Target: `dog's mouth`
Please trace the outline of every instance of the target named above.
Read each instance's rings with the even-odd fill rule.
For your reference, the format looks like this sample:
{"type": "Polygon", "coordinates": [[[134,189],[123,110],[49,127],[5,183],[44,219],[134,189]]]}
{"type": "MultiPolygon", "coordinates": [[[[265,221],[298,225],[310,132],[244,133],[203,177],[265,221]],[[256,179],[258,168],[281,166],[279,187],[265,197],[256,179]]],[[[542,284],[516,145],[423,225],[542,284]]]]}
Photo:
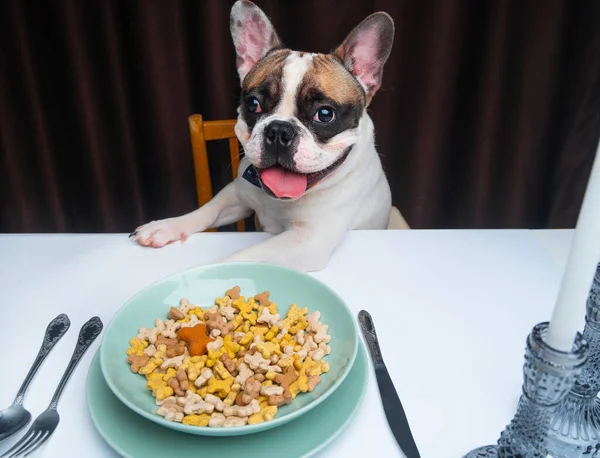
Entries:
{"type": "Polygon", "coordinates": [[[338,160],[326,168],[316,172],[310,173],[300,173],[281,166],[277,165],[263,169],[257,168],[259,179],[265,191],[271,196],[281,200],[292,199],[297,199],[340,167],[347,157],[352,147],[349,147],[338,160]]]}

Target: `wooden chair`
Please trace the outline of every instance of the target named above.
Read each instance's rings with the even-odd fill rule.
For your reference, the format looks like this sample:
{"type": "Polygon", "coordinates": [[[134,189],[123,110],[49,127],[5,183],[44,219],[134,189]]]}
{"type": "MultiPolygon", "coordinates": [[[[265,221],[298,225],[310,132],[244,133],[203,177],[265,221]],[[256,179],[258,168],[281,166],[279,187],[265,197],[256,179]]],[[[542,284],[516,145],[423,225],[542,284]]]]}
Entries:
{"type": "MultiPolygon", "coordinates": [[[[193,155],[196,182],[198,205],[203,206],[213,198],[213,194],[209,169],[206,141],[229,139],[229,148],[233,180],[237,177],[240,160],[239,155],[239,143],[234,131],[235,119],[224,120],[204,121],[200,114],[195,114],[188,117],[193,155]]],[[[237,230],[241,232],[245,232],[245,221],[241,220],[237,222],[237,230]]],[[[209,229],[206,231],[216,231],[216,229],[209,229]]]]}

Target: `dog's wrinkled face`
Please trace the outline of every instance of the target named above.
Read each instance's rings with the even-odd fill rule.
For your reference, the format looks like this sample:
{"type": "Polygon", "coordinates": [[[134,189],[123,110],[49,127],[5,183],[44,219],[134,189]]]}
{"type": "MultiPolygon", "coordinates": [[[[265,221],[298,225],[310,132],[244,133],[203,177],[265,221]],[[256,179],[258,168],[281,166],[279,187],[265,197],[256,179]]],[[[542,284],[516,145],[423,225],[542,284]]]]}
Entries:
{"type": "Polygon", "coordinates": [[[242,84],[242,89],[236,133],[250,162],[257,168],[263,189],[273,197],[281,199],[296,199],[330,175],[343,163],[358,138],[358,126],[368,104],[380,85],[383,65],[388,57],[393,39],[393,24],[389,16],[379,13],[371,16],[358,26],[335,52],[328,54],[316,54],[290,50],[283,47],[269,20],[259,8],[247,0],[240,0],[234,5],[231,15],[231,31],[238,57],[237,65],[242,84]]]}

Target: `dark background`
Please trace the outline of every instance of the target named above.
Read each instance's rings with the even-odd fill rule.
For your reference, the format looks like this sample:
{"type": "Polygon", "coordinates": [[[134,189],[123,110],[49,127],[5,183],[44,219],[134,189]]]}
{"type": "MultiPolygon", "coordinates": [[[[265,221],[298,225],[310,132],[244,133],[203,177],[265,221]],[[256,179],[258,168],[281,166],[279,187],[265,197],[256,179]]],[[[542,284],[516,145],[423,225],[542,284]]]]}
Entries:
{"type": "MultiPolygon", "coordinates": [[[[396,41],[384,73],[383,85],[370,108],[376,127],[376,142],[392,187],[394,201],[413,228],[555,228],[574,227],[600,133],[600,2],[579,0],[403,0],[256,0],[272,20],[286,46],[320,53],[332,50],[361,19],[378,9],[386,11],[396,20],[396,41]]],[[[239,85],[235,68],[235,55],[228,28],[231,0],[133,0],[41,1],[1,0],[0,7],[0,232],[130,232],[137,224],[190,211],[197,207],[187,116],[199,112],[207,119],[235,118],[239,85]]],[[[212,172],[218,188],[230,180],[229,160],[224,145],[210,147],[212,172]]]]}

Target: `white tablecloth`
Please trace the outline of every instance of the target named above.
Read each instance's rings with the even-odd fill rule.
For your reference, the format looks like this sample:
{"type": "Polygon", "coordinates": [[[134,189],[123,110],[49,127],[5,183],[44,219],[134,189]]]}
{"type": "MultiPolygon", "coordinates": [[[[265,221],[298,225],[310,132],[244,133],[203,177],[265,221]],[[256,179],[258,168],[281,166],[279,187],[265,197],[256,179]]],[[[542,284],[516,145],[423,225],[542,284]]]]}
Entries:
{"type": "MultiPolygon", "coordinates": [[[[572,238],[572,231],[410,231],[356,232],[349,234],[325,270],[313,275],[330,285],[344,298],[355,313],[364,308],[372,313],[386,362],[404,407],[423,458],[459,457],[476,446],[494,442],[513,414],[520,391],[525,338],[535,323],[549,320],[572,238]]],[[[2,378],[0,382],[0,409],[10,404],[38,350],[46,324],[60,312],[68,313],[73,325],[48,358],[32,383],[24,403],[34,416],[45,409],[71,355],[80,325],[96,314],[107,324],[124,302],[145,286],[172,273],[211,261],[264,238],[266,234],[211,233],[194,235],[188,242],[157,250],[138,247],[124,235],[0,235],[0,301],[4,323],[0,338],[2,353],[2,378]]],[[[59,403],[60,424],[56,432],[35,456],[91,458],[117,456],[93,428],[85,402],[85,381],[89,364],[100,342],[100,337],[79,364],[59,403]]],[[[362,408],[347,429],[319,457],[402,457],[385,420],[373,371],[362,408]]],[[[6,451],[21,435],[0,443],[0,453],[6,451]]]]}

